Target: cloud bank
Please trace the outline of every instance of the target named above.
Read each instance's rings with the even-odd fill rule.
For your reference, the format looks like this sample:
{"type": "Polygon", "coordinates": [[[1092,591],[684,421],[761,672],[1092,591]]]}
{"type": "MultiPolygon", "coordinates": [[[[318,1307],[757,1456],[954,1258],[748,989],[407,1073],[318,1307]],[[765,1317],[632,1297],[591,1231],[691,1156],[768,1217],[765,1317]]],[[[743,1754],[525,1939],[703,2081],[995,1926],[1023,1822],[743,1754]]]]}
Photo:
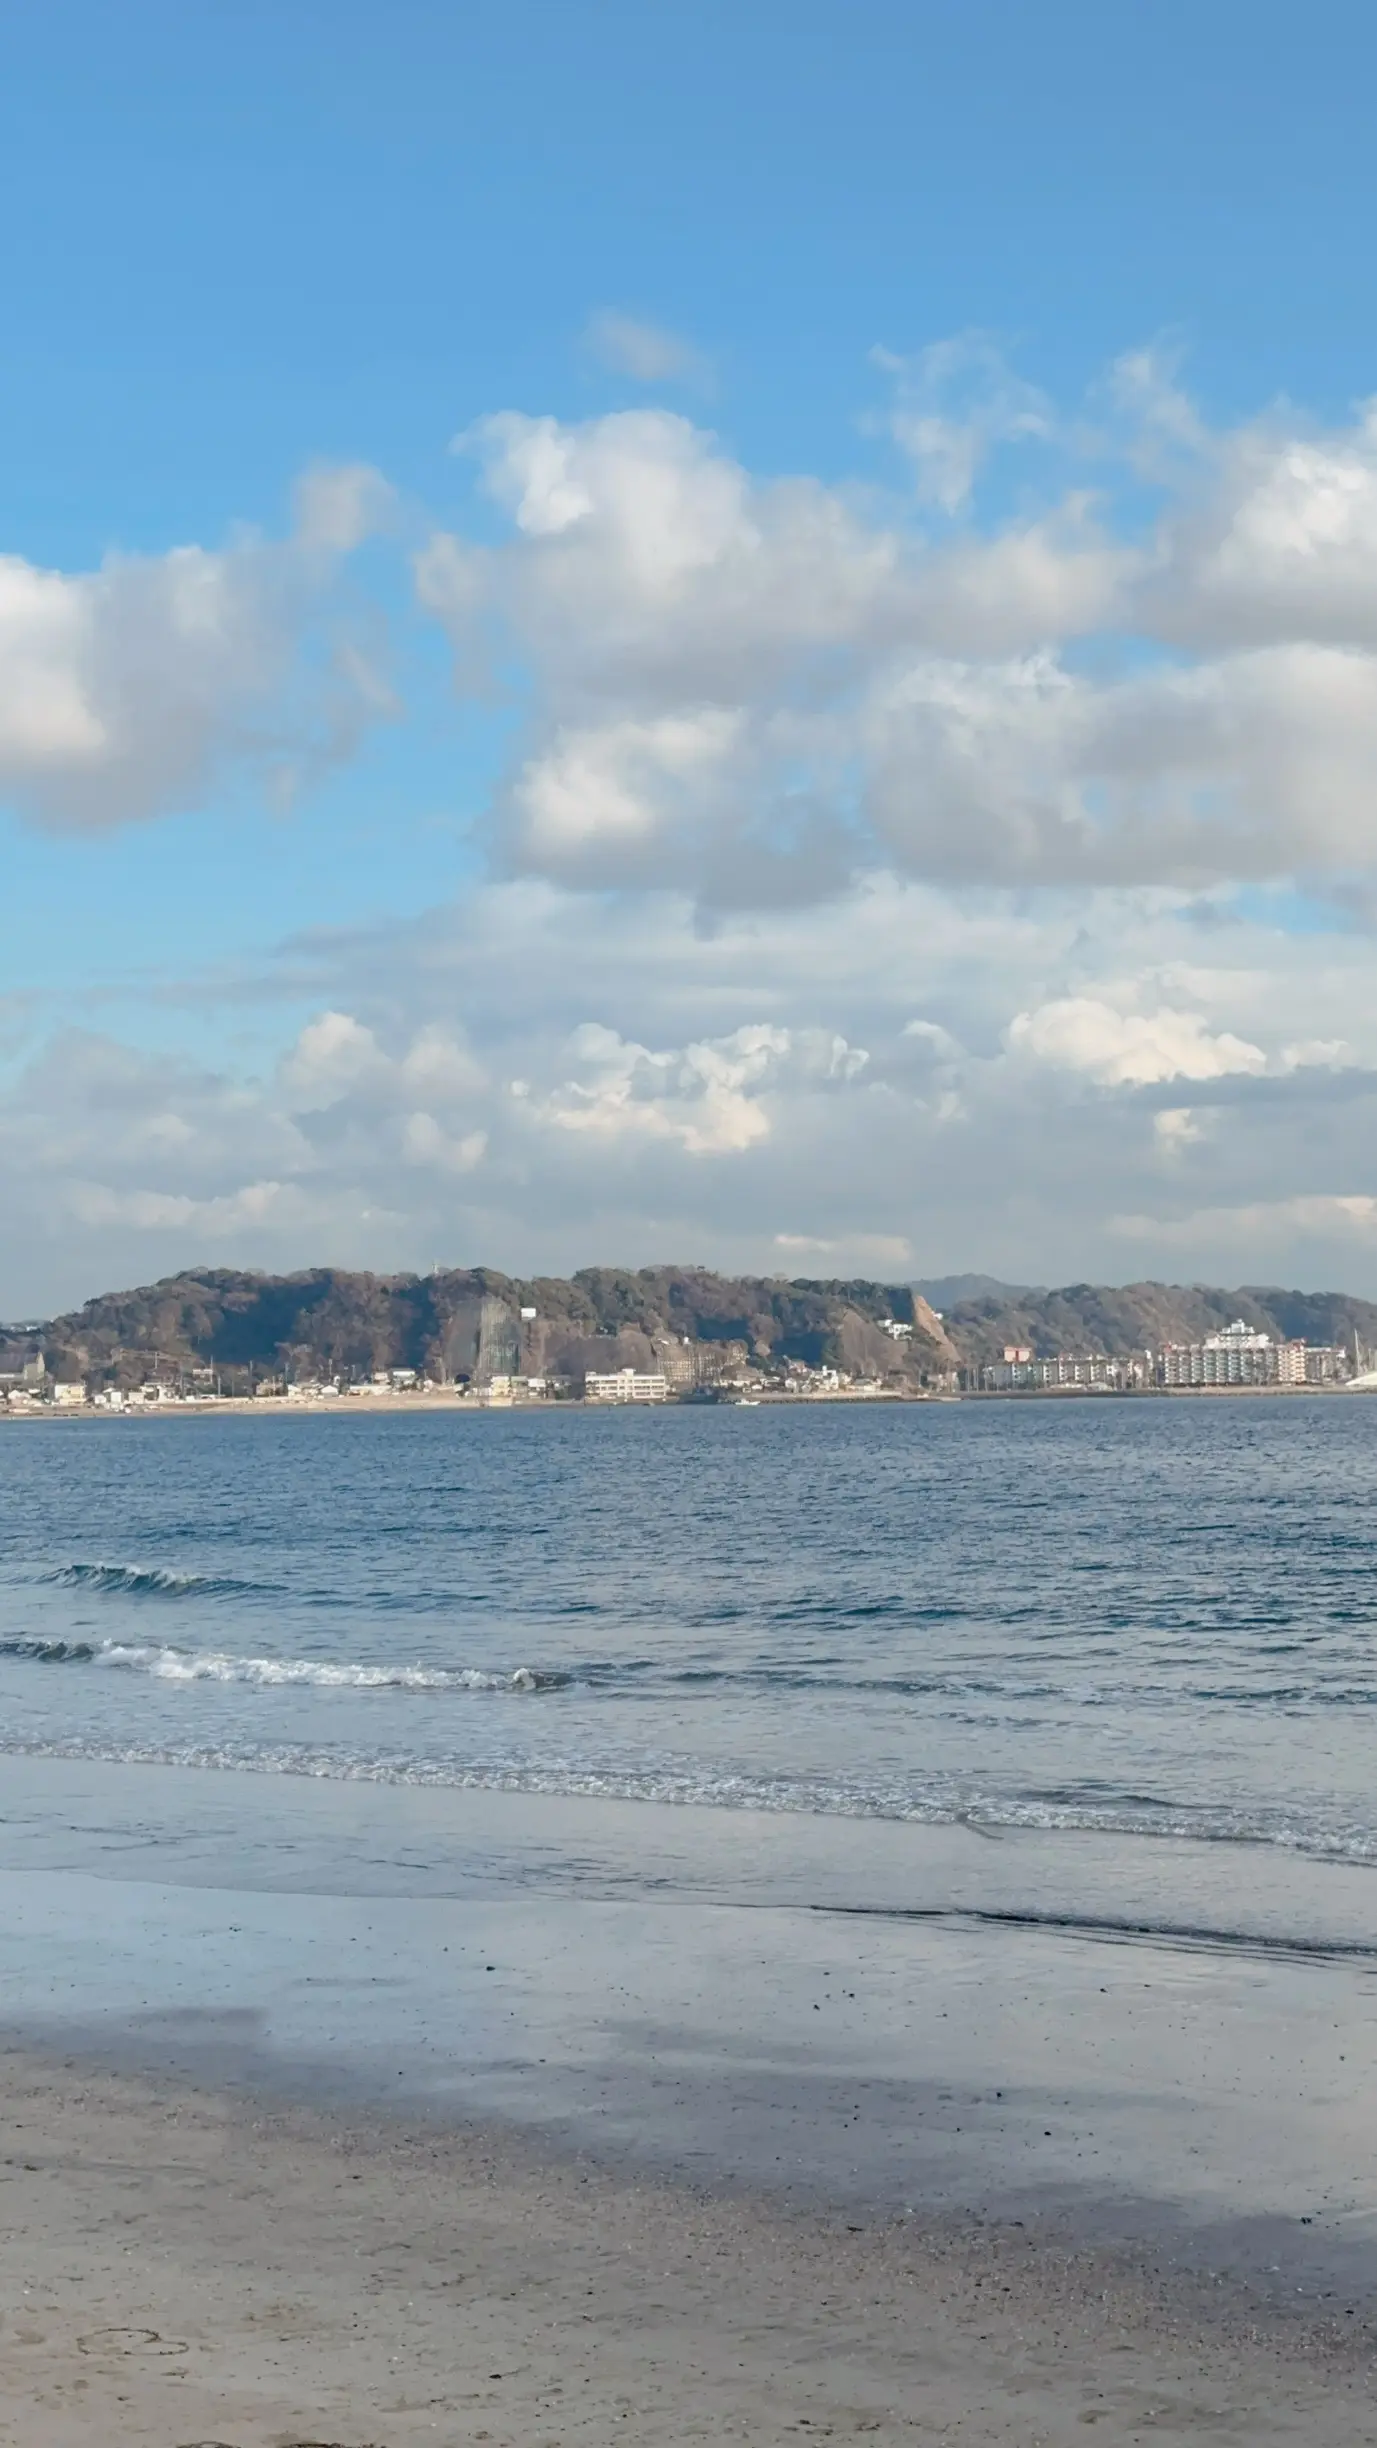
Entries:
{"type": "MultiPolygon", "coordinates": [[[[650,405],[572,423],[508,409],[466,431],[456,466],[479,496],[471,523],[407,529],[417,603],[450,639],[460,699],[510,698],[512,752],[492,801],[471,811],[480,879],[423,920],[245,953],[232,994],[281,1024],[275,1060],[201,1065],[119,1044],[96,1014],[15,995],[0,1012],[0,1142],[11,1311],[204,1257],[286,1266],[317,1258],[390,1266],[483,1257],[531,1269],[669,1257],[792,1272],[934,1273],[971,1265],[1026,1281],[1148,1273],[1341,1280],[1377,1292],[1377,1035],[1368,926],[1377,862],[1377,410],[1325,432],[1288,413],[1213,432],[1150,352],[1123,361],[1088,408],[1067,417],[972,339],[879,367],[889,395],[865,442],[888,453],[881,485],[755,475],[703,424],[650,405]]],[[[89,830],[196,804],[233,770],[292,778],[394,704],[355,623],[349,556],[399,516],[380,476],[353,468],[308,477],[286,540],[241,539],[74,576],[0,563],[0,790],[35,824],[89,830]]],[[[668,379],[667,334],[602,335],[632,379],[668,379]]],[[[191,975],[163,992],[209,1014],[218,988],[191,975]]]]}
{"type": "Polygon", "coordinates": [[[493,884],[419,922],[289,947],[242,988],[314,1005],[269,1066],[215,1068],[130,1049],[91,1025],[26,1037],[0,1108],[9,1279],[35,1288],[6,1307],[29,1310],[104,1280],[143,1280],[191,1260],[289,1266],[317,1259],[390,1267],[481,1257],[533,1271],[670,1256],[772,1272],[921,1274],[961,1260],[1019,1280],[1171,1275],[1377,1282],[1377,1022],[1365,936],[1279,935],[1265,917],[1209,925],[1188,897],[1107,892],[1037,909],[876,878],[827,905],[735,913],[705,933],[684,895],[593,896],[535,880],[493,884]]]}

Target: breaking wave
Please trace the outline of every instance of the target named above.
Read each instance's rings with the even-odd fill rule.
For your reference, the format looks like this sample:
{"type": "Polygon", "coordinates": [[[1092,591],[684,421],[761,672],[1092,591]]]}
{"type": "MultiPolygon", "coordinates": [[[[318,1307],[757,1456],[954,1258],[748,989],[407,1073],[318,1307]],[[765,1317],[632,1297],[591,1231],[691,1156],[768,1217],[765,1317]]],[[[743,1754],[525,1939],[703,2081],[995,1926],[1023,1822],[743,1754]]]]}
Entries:
{"type": "Polygon", "coordinates": [[[0,1655],[50,1665],[77,1664],[147,1675],[165,1682],[335,1689],[434,1692],[533,1692],[561,1688],[573,1680],[568,1674],[520,1666],[510,1671],[425,1665],[289,1659],[182,1649],[171,1645],[21,1636],[0,1641],[0,1655]]]}
{"type": "MultiPolygon", "coordinates": [[[[664,1761],[634,1765],[577,1758],[469,1757],[276,1740],[264,1742],[233,1734],[222,1740],[122,1739],[116,1735],[28,1735],[0,1727],[0,1756],[44,1757],[292,1777],[335,1783],[499,1792],[941,1827],[963,1827],[983,1837],[1066,1833],[1267,1851],[1377,1870],[1377,1828],[1332,1814],[1258,1805],[1237,1807],[1105,1792],[1099,1796],[955,1790],[936,1779],[930,1784],[742,1773],[695,1763],[664,1761]]],[[[538,1678],[475,1675],[465,1688],[503,1691],[540,1689],[538,1678]]],[[[875,1907],[887,1917],[925,1917],[921,1908],[875,1907]]]]}

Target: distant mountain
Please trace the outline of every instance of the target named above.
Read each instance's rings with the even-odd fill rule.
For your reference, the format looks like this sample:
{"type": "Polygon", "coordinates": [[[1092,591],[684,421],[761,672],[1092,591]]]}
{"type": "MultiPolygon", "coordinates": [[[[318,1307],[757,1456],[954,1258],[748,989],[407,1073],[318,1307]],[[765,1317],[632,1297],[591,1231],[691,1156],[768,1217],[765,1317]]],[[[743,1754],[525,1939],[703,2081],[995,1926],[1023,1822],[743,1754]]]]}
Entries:
{"type": "Polygon", "coordinates": [[[1016,1299],[1031,1293],[1041,1298],[1041,1288],[1007,1283],[986,1274],[966,1273],[916,1281],[909,1286],[942,1315],[959,1303],[985,1299],[1016,1299]]]}

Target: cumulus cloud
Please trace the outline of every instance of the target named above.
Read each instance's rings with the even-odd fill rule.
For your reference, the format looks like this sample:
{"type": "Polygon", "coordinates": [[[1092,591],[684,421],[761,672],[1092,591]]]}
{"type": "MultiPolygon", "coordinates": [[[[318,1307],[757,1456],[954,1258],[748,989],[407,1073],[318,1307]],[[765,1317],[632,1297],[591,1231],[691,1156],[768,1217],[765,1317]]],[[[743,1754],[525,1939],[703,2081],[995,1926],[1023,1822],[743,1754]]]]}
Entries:
{"type": "Polygon", "coordinates": [[[1023,1282],[1165,1272],[1236,1281],[1240,1272],[1377,1285],[1377,1255],[1353,1225],[1377,1196],[1377,1035],[1367,942],[1358,934],[1278,933],[1264,916],[1205,926],[1189,897],[1105,892],[1037,906],[870,878],[829,906],[749,910],[703,929],[685,896],[592,895],[531,880],[484,887],[453,909],[410,924],[291,946],[259,991],[313,1002],[272,1063],[217,1071],[71,1029],[42,1043],[33,1011],[17,1020],[31,1044],[0,1089],[1,1240],[12,1308],[34,1312],[114,1280],[142,1280],[197,1259],[286,1267],[326,1259],[388,1268],[465,1257],[532,1272],[672,1257],[786,1273],[936,1274],[959,1262],[1023,1282]],[[1229,1217],[1255,1213],[1245,1270],[1229,1217]]]}
{"type": "Polygon", "coordinates": [[[388,488],[370,468],[321,468],[309,471],[298,490],[298,525],[284,542],[244,536],[215,551],[189,544],[159,556],[111,554],[96,572],[71,574],[37,567],[16,555],[0,556],[0,795],[37,823],[59,830],[93,830],[198,802],[229,763],[246,760],[280,786],[350,747],[362,726],[393,710],[390,691],[371,651],[333,620],[340,562],[385,514],[388,488]]]}
{"type": "Polygon", "coordinates": [[[574,882],[678,882],[720,903],[832,893],[849,873],[884,858],[870,799],[896,738],[911,673],[947,669],[936,647],[1007,651],[1049,635],[1076,635],[1109,618],[1133,557],[1103,534],[1084,500],[980,542],[968,534],[945,546],[868,519],[840,493],[807,478],[757,483],[704,432],[677,415],[641,409],[574,427],[512,413],[488,418],[461,439],[513,529],[509,544],[477,552],[456,535],[434,537],[416,563],[421,599],[451,630],[463,675],[488,667],[493,639],[528,662],[538,695],[533,732],[497,809],[498,854],[514,867],[574,882]]]}
{"type": "Polygon", "coordinates": [[[765,1024],[746,1024],[722,1039],[696,1042],[676,1051],[653,1051],[593,1022],[578,1030],[570,1046],[582,1074],[563,1083],[543,1109],[559,1127],[609,1138],[635,1136],[676,1140],[692,1156],[737,1154],[770,1135],[769,1094],[795,1086],[847,1085],[865,1070],[869,1054],[835,1035],[815,1030],[794,1031],[765,1024]]]}
{"type": "Polygon", "coordinates": [[[1209,1080],[1235,1073],[1261,1073],[1268,1059],[1261,1048],[1227,1032],[1210,1033],[1202,1014],[1163,1007],[1152,1013],[1121,1012],[1095,997],[1073,996],[1053,1000],[1035,1010],[1016,1015],[1008,1031],[1010,1047],[1041,1062],[1084,1075],[1106,1086],[1147,1085],[1174,1079],[1209,1080]]]}
{"type": "Polygon", "coordinates": [[[509,532],[483,550],[437,534],[416,563],[422,599],[452,633],[461,676],[514,656],[531,681],[531,721],[494,811],[492,840],[501,865],[577,884],[675,884],[712,907],[833,895],[849,877],[884,868],[958,887],[1178,886],[1193,890],[1297,877],[1338,888],[1377,866],[1370,783],[1377,755],[1377,410],[1364,405],[1342,431],[1305,431],[1294,415],[1212,433],[1149,351],[1116,369],[1112,423],[1075,481],[1076,432],[976,338],[887,363],[897,390],[887,429],[919,469],[928,517],[807,477],[760,480],[689,419],[648,408],[572,424],[510,412],[486,418],[461,438],[509,532]],[[979,518],[981,469],[997,443],[1054,444],[1056,483],[1009,515],[979,518]],[[1154,520],[1115,504],[1116,451],[1157,489],[1154,520]]]}
{"type": "MultiPolygon", "coordinates": [[[[648,406],[579,423],[509,412],[482,419],[459,444],[483,500],[482,531],[433,534],[414,562],[421,601],[452,639],[461,689],[512,692],[511,756],[483,820],[491,867],[457,905],[414,924],[298,942],[241,990],[291,1005],[293,1032],[272,1064],[213,1073],[72,1030],[41,1043],[42,1005],[5,1006],[0,1131],[8,1241],[42,1277],[81,1258],[87,1283],[214,1251],[267,1264],[330,1256],[389,1265],[463,1254],[533,1268],[670,1255],[801,1271],[977,1266],[1022,1281],[1158,1267],[1226,1277],[1240,1270],[1361,1274],[1377,1180],[1377,1028],[1362,919],[1377,868],[1377,418],[1364,406],[1336,432],[1278,413],[1228,433],[1209,429],[1158,355],[1123,362],[1083,465],[1077,428],[972,349],[893,369],[892,492],[754,473],[698,422],[648,406]],[[991,516],[987,471],[1013,445],[1027,484],[991,516]]],[[[309,471],[290,538],[120,563],[83,578],[0,563],[0,784],[45,822],[78,825],[188,802],[232,758],[289,768],[383,706],[368,659],[353,673],[333,633],[341,558],[396,514],[369,470],[309,471]]]]}
{"type": "Polygon", "coordinates": [[[1169,1160],[1179,1157],[1185,1150],[1198,1143],[1205,1135],[1207,1123],[1190,1107],[1175,1107],[1160,1109],[1154,1116],[1154,1132],[1158,1146],[1164,1158],[1169,1160]]]}
{"type": "Polygon", "coordinates": [[[1377,644],[1377,402],[1365,402],[1347,431],[1324,436],[1273,420],[1200,446],[1197,469],[1163,528],[1159,568],[1145,590],[1149,615],[1162,632],[1199,648],[1297,641],[1369,648],[1377,644]]]}

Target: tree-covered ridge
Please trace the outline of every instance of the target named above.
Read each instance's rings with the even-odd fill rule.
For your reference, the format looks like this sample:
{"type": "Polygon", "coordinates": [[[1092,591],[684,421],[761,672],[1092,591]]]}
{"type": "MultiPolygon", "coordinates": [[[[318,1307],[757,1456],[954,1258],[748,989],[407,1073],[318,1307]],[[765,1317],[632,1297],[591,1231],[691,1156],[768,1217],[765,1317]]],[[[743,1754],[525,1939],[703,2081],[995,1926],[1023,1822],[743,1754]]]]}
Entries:
{"type": "Polygon", "coordinates": [[[226,1268],[194,1269],[131,1291],[103,1295],[43,1326],[0,1335],[0,1369],[43,1349],[53,1373],[131,1383],[160,1369],[351,1377],[402,1367],[433,1377],[464,1377],[498,1341],[522,1369],[577,1378],[590,1367],[657,1365],[686,1342],[701,1354],[730,1351],[753,1363],[793,1361],[918,1383],[999,1357],[1008,1344],[1043,1355],[1102,1353],[1116,1358],[1202,1338],[1238,1318],[1279,1338],[1377,1347],[1377,1304],[1341,1293],[1310,1294],[1257,1285],[1234,1290],[1152,1283],[998,1292],[958,1301],[941,1320],[913,1288],[860,1279],[793,1279],[726,1276],[692,1267],[585,1268],[570,1278],[517,1278],[487,1267],[387,1276],[322,1267],[280,1277],[226,1268]],[[897,1342],[881,1325],[887,1319],[912,1329],[897,1342]]]}
{"type": "Polygon", "coordinates": [[[945,1328],[968,1363],[997,1359],[1008,1344],[1031,1348],[1038,1357],[1100,1353],[1116,1358],[1202,1340],[1238,1319],[1280,1340],[1298,1338],[1313,1344],[1353,1346],[1355,1334],[1366,1350],[1377,1344],[1377,1303],[1339,1292],[1310,1294],[1278,1287],[1245,1286],[1233,1289],[1148,1282],[1119,1287],[1079,1284],[1058,1289],[977,1298],[958,1302],[946,1313],[945,1328]]]}
{"type": "Polygon", "coordinates": [[[226,1269],[193,1270],[132,1291],[102,1296],[3,1347],[9,1364],[41,1345],[55,1373],[133,1379],[161,1367],[359,1376],[398,1367],[437,1377],[467,1375],[495,1316],[510,1321],[521,1367],[576,1376],[591,1367],[651,1364],[677,1345],[733,1347],[749,1360],[783,1359],[921,1376],[950,1369],[957,1357],[928,1305],[906,1287],[863,1281],[791,1281],[724,1277],[701,1269],[664,1267],[636,1270],[589,1268],[567,1279],[519,1279],[485,1267],[389,1277],[324,1267],[277,1277],[226,1269]],[[911,1335],[898,1344],[880,1326],[891,1317],[911,1327],[911,1335]]]}

